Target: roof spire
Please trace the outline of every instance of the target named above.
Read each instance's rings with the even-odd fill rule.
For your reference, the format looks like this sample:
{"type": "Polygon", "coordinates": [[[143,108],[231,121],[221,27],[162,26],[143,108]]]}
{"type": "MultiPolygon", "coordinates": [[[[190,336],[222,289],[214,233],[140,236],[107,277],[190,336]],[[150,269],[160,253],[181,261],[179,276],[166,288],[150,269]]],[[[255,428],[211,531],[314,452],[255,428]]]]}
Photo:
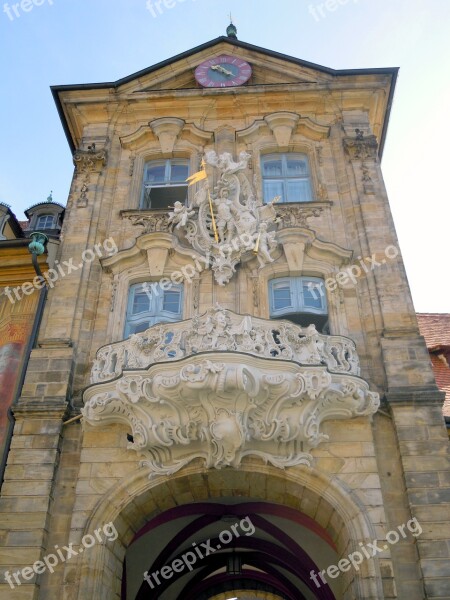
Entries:
{"type": "Polygon", "coordinates": [[[47,198],[47,202],[51,203],[52,202],[53,202],[52,194],[53,192],[51,191],[49,196],[47,198]]]}
{"type": "Polygon", "coordinates": [[[230,24],[227,28],[226,32],[228,37],[233,39],[237,39],[237,29],[232,20],[232,15],[230,12],[230,24]]]}

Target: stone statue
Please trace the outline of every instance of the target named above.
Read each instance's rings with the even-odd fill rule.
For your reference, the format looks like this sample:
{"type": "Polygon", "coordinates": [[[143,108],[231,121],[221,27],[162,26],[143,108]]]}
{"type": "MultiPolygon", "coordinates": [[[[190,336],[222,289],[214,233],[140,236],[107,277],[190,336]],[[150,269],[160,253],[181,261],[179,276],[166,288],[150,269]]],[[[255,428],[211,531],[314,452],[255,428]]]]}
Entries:
{"type": "Polygon", "coordinates": [[[173,230],[173,228],[179,229],[186,226],[188,219],[194,215],[195,211],[190,210],[179,201],[176,201],[174,205],[173,211],[169,213],[169,219],[170,229],[173,230]]]}

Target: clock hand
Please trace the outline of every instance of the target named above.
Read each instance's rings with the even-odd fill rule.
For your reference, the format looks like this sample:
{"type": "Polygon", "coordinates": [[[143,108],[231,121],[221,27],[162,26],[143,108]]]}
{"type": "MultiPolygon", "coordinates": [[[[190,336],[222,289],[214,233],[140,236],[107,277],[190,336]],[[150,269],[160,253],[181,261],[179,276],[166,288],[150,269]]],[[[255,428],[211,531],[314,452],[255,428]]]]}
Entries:
{"type": "Polygon", "coordinates": [[[232,76],[234,74],[231,72],[219,65],[214,65],[210,67],[212,70],[219,71],[223,73],[228,76],[232,76]]]}

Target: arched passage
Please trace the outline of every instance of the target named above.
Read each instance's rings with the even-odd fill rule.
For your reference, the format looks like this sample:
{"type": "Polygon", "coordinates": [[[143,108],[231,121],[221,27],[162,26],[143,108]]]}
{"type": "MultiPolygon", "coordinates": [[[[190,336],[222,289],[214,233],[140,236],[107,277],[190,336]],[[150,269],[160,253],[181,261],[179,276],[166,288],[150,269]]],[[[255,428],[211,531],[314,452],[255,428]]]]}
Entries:
{"type": "Polygon", "coordinates": [[[233,596],[237,589],[260,590],[279,594],[283,600],[335,600],[342,588],[342,582],[330,580],[333,590],[319,578],[317,560],[334,565],[338,560],[335,545],[327,532],[313,520],[292,508],[264,502],[240,502],[233,497],[216,502],[200,502],[172,508],[154,518],[137,534],[127,550],[126,559],[127,584],[123,588],[123,600],[145,600],[158,597],[162,600],[208,600],[218,592],[226,590],[233,596]],[[316,574],[315,580],[310,576],[311,572],[316,574]]]}
{"type": "MultiPolygon", "coordinates": [[[[202,502],[220,503],[221,499],[233,498],[240,503],[247,501],[269,503],[299,512],[324,531],[334,545],[340,558],[359,548],[359,543],[367,543],[376,539],[376,534],[360,501],[336,479],[331,480],[323,474],[310,468],[300,467],[284,471],[249,460],[241,469],[208,470],[199,469],[192,465],[169,479],[160,477],[150,480],[144,470],[134,473],[112,489],[95,508],[85,527],[86,533],[113,521],[120,537],[112,544],[98,545],[92,548],[89,554],[77,558],[78,563],[70,566],[70,578],[79,590],[75,598],[81,600],[87,597],[97,600],[105,597],[119,599],[122,593],[122,570],[126,552],[139,532],[156,517],[171,509],[202,502]]],[[[353,598],[360,600],[381,600],[383,596],[378,561],[373,557],[362,563],[359,570],[345,574],[345,589],[342,593],[342,600],[353,598]]],[[[319,568],[326,568],[330,564],[318,564],[319,568]]],[[[255,554],[259,550],[250,548],[255,554]]]]}

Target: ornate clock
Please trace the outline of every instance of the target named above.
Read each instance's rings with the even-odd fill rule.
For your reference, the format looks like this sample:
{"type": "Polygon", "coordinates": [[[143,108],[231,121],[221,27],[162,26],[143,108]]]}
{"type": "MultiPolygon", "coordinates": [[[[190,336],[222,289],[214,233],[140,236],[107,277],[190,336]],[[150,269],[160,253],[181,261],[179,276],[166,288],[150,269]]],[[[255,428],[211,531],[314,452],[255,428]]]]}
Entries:
{"type": "Polygon", "coordinates": [[[195,77],[198,83],[203,87],[214,88],[240,86],[247,82],[252,73],[251,66],[245,61],[235,56],[225,55],[221,55],[203,62],[195,69],[195,77]]]}

